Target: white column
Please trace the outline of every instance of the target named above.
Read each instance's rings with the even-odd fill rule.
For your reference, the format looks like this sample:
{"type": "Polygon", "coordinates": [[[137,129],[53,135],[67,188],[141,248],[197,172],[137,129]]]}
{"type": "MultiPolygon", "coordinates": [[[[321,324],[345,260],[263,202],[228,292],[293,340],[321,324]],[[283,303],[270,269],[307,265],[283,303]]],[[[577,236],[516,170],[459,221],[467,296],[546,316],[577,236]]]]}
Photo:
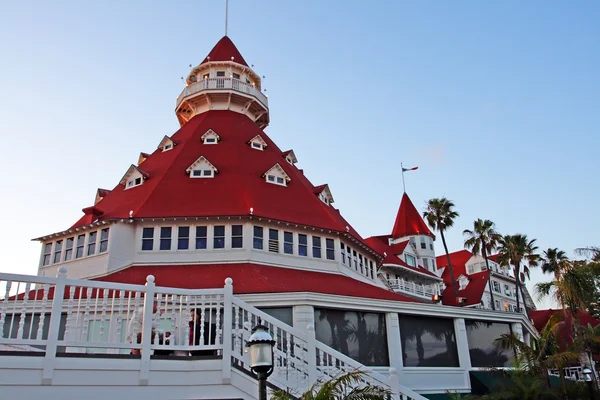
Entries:
{"type": "Polygon", "coordinates": [[[233,286],[233,280],[229,277],[225,279],[224,292],[224,300],[223,304],[224,308],[223,315],[223,329],[222,342],[223,346],[222,357],[222,380],[223,384],[231,384],[231,366],[232,344],[232,327],[233,323],[232,310],[233,286]]]}
{"type": "Polygon", "coordinates": [[[307,325],[315,325],[314,314],[314,307],[309,305],[298,305],[293,307],[293,327],[303,332],[307,332],[307,325]]]}
{"type": "Polygon", "coordinates": [[[510,324],[513,326],[511,326],[513,334],[520,340],[523,341],[524,339],[522,323],[518,322],[516,323],[510,324]]]}
{"type": "Polygon", "coordinates": [[[66,286],[67,270],[65,266],[60,266],[58,269],[58,273],[56,283],[54,289],[54,294],[52,302],[52,308],[50,316],[50,322],[47,340],[45,355],[43,363],[42,380],[42,385],[51,385],[53,377],[55,358],[56,360],[56,352],[58,345],[58,334],[60,327],[61,313],[64,300],[63,294],[66,286]]]}
{"type": "Polygon", "coordinates": [[[390,367],[398,370],[403,367],[403,363],[401,341],[399,322],[399,318],[397,313],[385,313],[386,323],[386,330],[390,367]]]}
{"type": "Polygon", "coordinates": [[[142,333],[140,379],[139,384],[143,386],[148,385],[149,377],[150,362],[152,339],[153,304],[156,291],[155,290],[155,277],[149,274],[146,279],[143,315],[142,333]]]}
{"type": "Polygon", "coordinates": [[[471,368],[471,364],[467,334],[466,330],[465,321],[463,318],[455,318],[454,321],[458,358],[459,358],[459,365],[464,371],[463,380],[464,378],[464,387],[470,389],[470,381],[469,372],[471,368]]]}

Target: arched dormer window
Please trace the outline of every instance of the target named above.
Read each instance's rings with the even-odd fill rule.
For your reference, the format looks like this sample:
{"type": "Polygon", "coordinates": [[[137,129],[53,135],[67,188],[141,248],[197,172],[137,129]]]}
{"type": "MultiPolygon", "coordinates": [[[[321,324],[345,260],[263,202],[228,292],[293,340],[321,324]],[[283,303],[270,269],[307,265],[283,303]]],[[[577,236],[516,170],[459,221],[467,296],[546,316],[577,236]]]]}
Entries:
{"type": "Polygon", "coordinates": [[[124,185],[126,190],[135,187],[142,185],[149,177],[149,174],[138,167],[132,164],[127,171],[123,177],[120,182],[121,185],[124,185]]]}
{"type": "Polygon", "coordinates": [[[159,144],[158,149],[160,149],[164,152],[171,150],[176,144],[172,139],[167,136],[164,136],[164,137],[159,144]]]}
{"type": "Polygon", "coordinates": [[[218,172],[217,168],[211,163],[203,156],[201,156],[185,170],[190,176],[190,178],[213,178],[218,172]]]}
{"type": "Polygon", "coordinates": [[[219,135],[211,129],[209,129],[201,136],[201,140],[202,140],[204,144],[217,144],[220,140],[221,139],[219,135]]]}
{"type": "Polygon", "coordinates": [[[263,174],[263,176],[267,183],[275,184],[283,186],[287,186],[287,182],[291,182],[291,179],[287,173],[282,168],[279,163],[277,163],[263,174]]]}
{"type": "Polygon", "coordinates": [[[253,149],[262,150],[267,147],[267,144],[265,140],[259,135],[257,135],[254,137],[248,142],[253,149]]]}

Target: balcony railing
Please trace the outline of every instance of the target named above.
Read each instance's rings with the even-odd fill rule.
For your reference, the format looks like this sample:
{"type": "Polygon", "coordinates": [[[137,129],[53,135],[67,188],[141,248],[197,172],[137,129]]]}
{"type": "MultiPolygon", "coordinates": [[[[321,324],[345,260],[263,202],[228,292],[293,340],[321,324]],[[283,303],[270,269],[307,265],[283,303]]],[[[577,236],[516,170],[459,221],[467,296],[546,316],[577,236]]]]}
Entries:
{"type": "Polygon", "coordinates": [[[437,285],[432,285],[420,284],[400,278],[401,279],[388,279],[388,282],[391,288],[396,292],[401,292],[425,298],[431,299],[432,295],[439,294],[438,291],[437,285]]]}
{"type": "Polygon", "coordinates": [[[204,91],[208,91],[233,90],[245,94],[253,96],[266,108],[268,108],[268,99],[266,95],[262,93],[260,89],[253,85],[234,78],[217,77],[219,78],[207,78],[187,86],[178,97],[176,105],[179,106],[183,99],[191,95],[204,91]]]}

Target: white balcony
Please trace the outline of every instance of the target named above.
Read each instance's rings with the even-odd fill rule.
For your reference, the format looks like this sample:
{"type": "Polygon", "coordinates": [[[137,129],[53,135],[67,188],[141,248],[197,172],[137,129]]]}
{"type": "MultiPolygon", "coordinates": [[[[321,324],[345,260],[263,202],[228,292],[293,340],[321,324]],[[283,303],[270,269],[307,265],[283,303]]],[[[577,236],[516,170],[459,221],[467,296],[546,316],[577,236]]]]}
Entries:
{"type": "Polygon", "coordinates": [[[416,283],[412,281],[408,281],[401,278],[399,279],[388,279],[388,283],[393,290],[398,293],[405,293],[414,296],[431,300],[433,294],[439,294],[439,290],[438,285],[434,284],[422,284],[416,283]]]}
{"type": "Polygon", "coordinates": [[[266,95],[262,93],[260,89],[253,85],[234,78],[217,77],[219,78],[208,78],[187,86],[177,98],[176,107],[178,108],[181,103],[187,98],[201,92],[223,92],[232,90],[241,94],[255,97],[265,109],[268,109],[268,99],[266,95]]]}

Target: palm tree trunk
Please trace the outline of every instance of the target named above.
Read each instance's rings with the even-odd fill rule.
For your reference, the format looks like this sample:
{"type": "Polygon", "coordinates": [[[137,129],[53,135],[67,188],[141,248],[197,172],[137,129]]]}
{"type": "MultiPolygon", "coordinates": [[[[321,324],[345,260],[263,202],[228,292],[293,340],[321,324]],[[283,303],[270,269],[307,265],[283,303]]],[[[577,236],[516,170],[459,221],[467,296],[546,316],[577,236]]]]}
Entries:
{"type": "Polygon", "coordinates": [[[482,240],[482,253],[486,263],[487,273],[488,285],[490,293],[492,310],[495,310],[495,304],[493,292],[492,290],[491,273],[488,260],[485,241],[482,240]]]}
{"type": "Polygon", "coordinates": [[[520,300],[519,296],[520,288],[520,261],[519,263],[515,263],[514,267],[515,279],[516,286],[515,288],[516,298],[516,302],[517,312],[520,312],[520,300]]]}
{"type": "Polygon", "coordinates": [[[458,288],[455,279],[453,269],[450,258],[447,246],[443,232],[443,230],[440,230],[440,232],[447,259],[448,267],[450,272],[451,282],[455,299],[455,302],[458,295],[458,288]]]}

